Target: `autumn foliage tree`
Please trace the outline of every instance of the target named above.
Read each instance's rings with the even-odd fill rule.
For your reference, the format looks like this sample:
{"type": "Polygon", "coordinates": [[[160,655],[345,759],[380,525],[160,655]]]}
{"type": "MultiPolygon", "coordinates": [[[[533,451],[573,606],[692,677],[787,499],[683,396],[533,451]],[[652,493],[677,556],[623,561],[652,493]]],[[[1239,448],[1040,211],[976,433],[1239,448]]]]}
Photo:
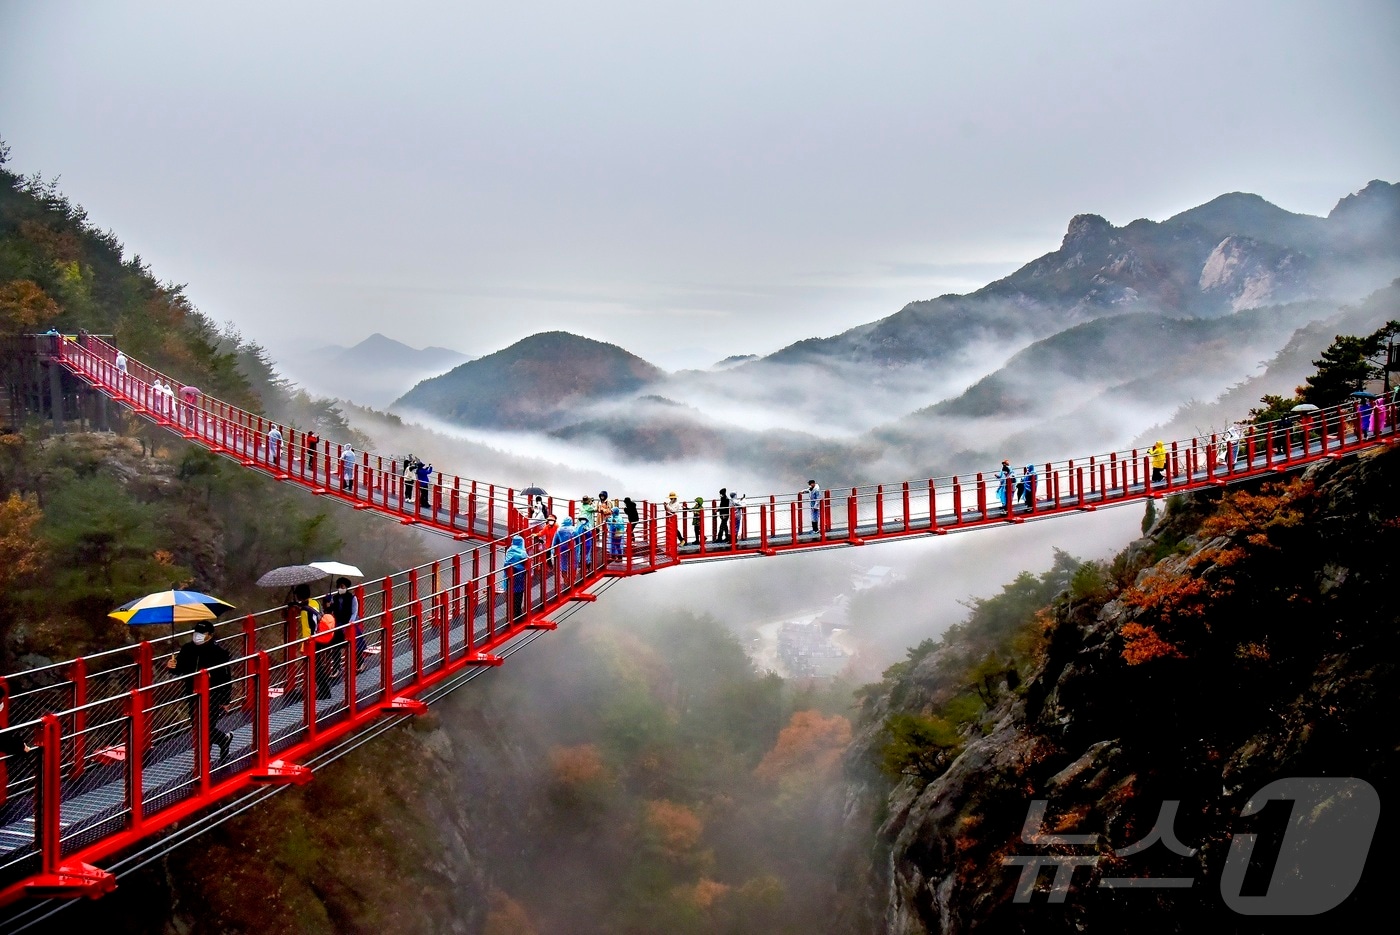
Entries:
{"type": "Polygon", "coordinates": [[[828,776],[838,763],[852,736],[851,722],[838,714],[827,717],[814,710],[794,712],[786,728],[781,731],[774,747],[768,752],[755,770],[755,776],[765,781],[775,781],[798,772],[819,777],[828,776]]]}
{"type": "Polygon", "coordinates": [[[26,278],[0,283],[0,337],[32,332],[56,318],[60,312],[59,305],[36,283],[26,278]]]}

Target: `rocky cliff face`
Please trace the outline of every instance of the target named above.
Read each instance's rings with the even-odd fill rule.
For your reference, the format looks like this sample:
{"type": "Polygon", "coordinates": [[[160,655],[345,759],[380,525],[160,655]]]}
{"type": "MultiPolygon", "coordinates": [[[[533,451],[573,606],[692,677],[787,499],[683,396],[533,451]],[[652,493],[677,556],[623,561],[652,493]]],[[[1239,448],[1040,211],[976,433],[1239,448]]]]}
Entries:
{"type": "MultiPolygon", "coordinates": [[[[847,919],[849,929],[904,933],[1189,931],[1232,932],[1316,930],[1317,917],[1252,917],[1232,911],[1225,897],[1306,889],[1308,855],[1280,845],[1288,809],[1242,818],[1247,800],[1267,783],[1291,777],[1359,777],[1375,787],[1382,803],[1392,802],[1399,731],[1390,709],[1396,686],[1395,548],[1400,545],[1400,454],[1392,451],[1319,466],[1288,484],[1182,501],[1110,566],[1089,569],[1039,617],[1028,637],[1044,639],[1023,685],[1012,672],[989,694],[986,709],[963,723],[960,745],[940,766],[885,789],[870,768],[889,743],[891,717],[926,714],[963,686],[934,651],[873,701],[867,725],[851,749],[851,822],[878,822],[878,842],[863,870],[870,895],[865,917],[847,919]],[[1034,856],[1082,857],[1067,892],[1055,902],[1052,869],[1041,869],[1017,902],[1022,866],[1003,861],[1034,856]],[[1242,884],[1221,882],[1234,835],[1259,834],[1260,852],[1242,884]],[[1164,802],[1179,802],[1171,828],[1181,843],[1178,854],[1161,842],[1137,852],[1127,848],[1159,826],[1164,802]],[[1190,878],[1187,888],[1126,888],[1102,881],[1146,877],[1190,878]],[[1028,811],[1037,799],[1047,804],[1032,825],[1027,842],[1028,811]],[[1054,842],[1044,835],[1087,835],[1082,843],[1054,842]],[[1280,854],[1270,884],[1270,854],[1280,854]]],[[[1321,919],[1342,925],[1382,910],[1388,855],[1376,846],[1353,895],[1321,919]]],[[[1335,795],[1295,817],[1316,842],[1348,803],[1335,795]]],[[[1387,841],[1397,822],[1383,811],[1376,845],[1387,841]]]]}

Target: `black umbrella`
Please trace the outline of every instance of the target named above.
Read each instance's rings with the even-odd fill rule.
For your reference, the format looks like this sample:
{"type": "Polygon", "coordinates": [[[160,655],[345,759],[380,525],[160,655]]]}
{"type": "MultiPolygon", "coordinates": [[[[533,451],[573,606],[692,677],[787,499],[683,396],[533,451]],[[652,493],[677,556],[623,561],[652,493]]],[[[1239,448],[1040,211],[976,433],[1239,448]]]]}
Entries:
{"type": "Polygon", "coordinates": [[[292,565],[276,568],[266,573],[257,580],[256,586],[269,588],[290,587],[300,584],[307,584],[318,581],[326,577],[326,573],[319,569],[308,565],[292,565]]]}
{"type": "Polygon", "coordinates": [[[532,485],[520,491],[520,494],[526,496],[548,496],[548,492],[544,489],[540,487],[532,485]]]}

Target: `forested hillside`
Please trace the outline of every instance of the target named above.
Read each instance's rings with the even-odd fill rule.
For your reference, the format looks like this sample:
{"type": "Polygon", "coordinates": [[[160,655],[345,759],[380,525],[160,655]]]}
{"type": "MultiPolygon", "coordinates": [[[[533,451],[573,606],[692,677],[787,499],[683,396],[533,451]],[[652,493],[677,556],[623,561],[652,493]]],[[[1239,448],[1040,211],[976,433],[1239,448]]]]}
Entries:
{"type": "MultiPolygon", "coordinates": [[[[125,643],[141,636],[108,619],[106,613],[130,598],[176,585],[209,591],[251,611],[272,604],[279,597],[251,586],[261,572],[276,565],[334,555],[361,562],[372,575],[410,565],[425,557],[424,546],[415,536],[348,511],[328,511],[311,497],[276,485],[130,417],[119,432],[51,436],[48,425],[36,424],[0,437],[0,660],[9,671],[125,643]]],[[[295,425],[316,426],[326,437],[351,437],[337,409],[294,388],[276,374],[260,346],[246,342],[232,329],[219,329],[195,308],[179,285],[160,281],[139,256],[131,255],[113,233],[95,230],[83,209],[64,197],[55,181],[19,176],[6,169],[0,144],[0,337],[51,328],[111,335],[127,352],[229,401],[295,425]]]]}

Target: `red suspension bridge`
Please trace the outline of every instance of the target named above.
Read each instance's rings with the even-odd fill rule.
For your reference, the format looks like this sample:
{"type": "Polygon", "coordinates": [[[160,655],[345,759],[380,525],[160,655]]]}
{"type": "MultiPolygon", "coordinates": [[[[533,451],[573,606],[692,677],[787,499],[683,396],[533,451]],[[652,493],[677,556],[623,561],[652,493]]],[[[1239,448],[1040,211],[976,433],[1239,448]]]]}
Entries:
{"type": "MultiPolygon", "coordinates": [[[[24,913],[36,898],[97,897],[113,889],[117,874],[140,864],[159,842],[167,849],[280,786],[309,782],[315,768],[407,717],[548,630],[619,578],[697,561],[823,549],[1021,523],[1267,476],[1397,440],[1393,424],[1350,405],[1306,414],[1294,424],[1266,423],[1236,441],[1207,434],[1168,443],[1157,482],[1150,453],[1131,449],[1038,465],[1027,498],[1016,498],[1013,482],[1000,475],[955,476],[762,498],[721,514],[721,507],[667,514],[659,504],[643,503],[641,520],[613,553],[600,528],[565,547],[533,555],[526,567],[522,613],[514,614],[502,557],[511,535],[527,525],[514,489],[440,472],[427,485],[407,484],[402,463],[377,453],[356,452],[347,471],[343,447],[238,408],[182,386],[95,337],[34,336],[26,351],[46,366],[61,368],[138,416],[274,480],[476,545],[449,557],[357,588],[367,655],[357,668],[354,639],[323,647],[300,637],[283,607],[219,626],[233,700],[219,726],[233,735],[228,755],[214,761],[209,734],[210,678],[203,670],[193,677],[195,718],[183,678],[162,679],[167,658],[147,642],[0,677],[0,749],[14,752],[0,758],[0,903],[24,913]],[[314,691],[318,654],[337,651],[343,677],[324,698],[314,691]]],[[[552,498],[547,508],[560,516],[578,516],[579,503],[552,498]]]]}

